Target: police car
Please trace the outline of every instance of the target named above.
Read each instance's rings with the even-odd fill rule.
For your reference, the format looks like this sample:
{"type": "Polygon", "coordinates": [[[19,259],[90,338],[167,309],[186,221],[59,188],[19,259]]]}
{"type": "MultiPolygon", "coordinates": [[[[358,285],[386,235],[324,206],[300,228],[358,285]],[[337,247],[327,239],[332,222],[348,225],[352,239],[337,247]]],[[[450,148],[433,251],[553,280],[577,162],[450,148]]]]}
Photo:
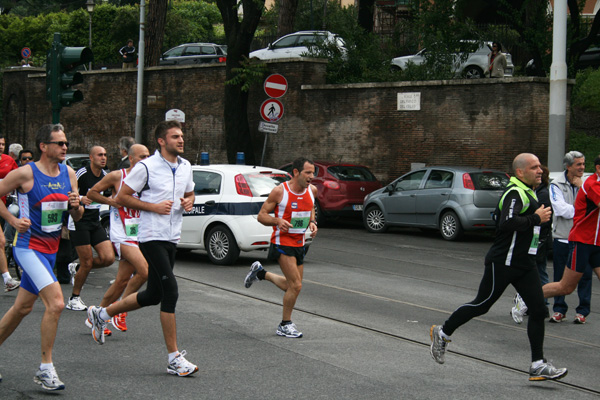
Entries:
{"type": "MultiPolygon", "coordinates": [[[[192,165],[195,188],[195,199],[192,211],[184,213],[182,228],[181,239],[177,246],[181,250],[205,250],[211,262],[220,265],[232,265],[237,259],[241,251],[264,250],[268,249],[273,228],[261,225],[257,219],[258,212],[273,188],[279,184],[290,179],[290,175],[284,171],[265,167],[244,165],[192,165]]],[[[306,233],[306,244],[311,243],[310,232],[306,233]]]]}

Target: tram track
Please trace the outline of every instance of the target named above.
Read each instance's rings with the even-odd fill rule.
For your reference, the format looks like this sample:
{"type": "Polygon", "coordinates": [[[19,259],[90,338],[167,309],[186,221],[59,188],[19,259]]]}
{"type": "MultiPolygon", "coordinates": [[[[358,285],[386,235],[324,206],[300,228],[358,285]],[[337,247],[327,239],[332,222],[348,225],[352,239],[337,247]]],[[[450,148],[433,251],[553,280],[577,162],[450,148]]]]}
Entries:
{"type": "MultiPolygon", "coordinates": [[[[299,307],[295,307],[296,311],[332,322],[341,324],[375,334],[391,338],[406,343],[429,349],[431,343],[425,342],[381,329],[338,318],[333,317],[317,311],[313,311],[299,307]]],[[[217,290],[261,302],[265,304],[280,306],[280,302],[270,300],[244,292],[201,280],[177,275],[177,278],[205,286],[217,290]]],[[[528,372],[522,370],[502,363],[492,361],[466,353],[454,351],[447,351],[454,356],[458,356],[479,363],[510,371],[525,376],[529,376],[528,372]]],[[[442,310],[433,309],[429,307],[425,307],[412,303],[366,293],[358,291],[325,284],[305,279],[304,283],[320,285],[335,290],[341,290],[361,295],[383,300],[387,302],[392,301],[415,307],[422,307],[432,311],[447,312],[442,310]]],[[[553,381],[559,385],[584,393],[600,396],[600,391],[591,387],[583,387],[563,380],[553,381]]],[[[567,338],[559,336],[546,334],[547,337],[551,337],[579,345],[589,346],[595,349],[600,349],[600,345],[567,338]]],[[[487,320],[483,318],[476,318],[484,322],[511,328],[523,330],[525,329],[514,325],[504,324],[487,320]]]]}

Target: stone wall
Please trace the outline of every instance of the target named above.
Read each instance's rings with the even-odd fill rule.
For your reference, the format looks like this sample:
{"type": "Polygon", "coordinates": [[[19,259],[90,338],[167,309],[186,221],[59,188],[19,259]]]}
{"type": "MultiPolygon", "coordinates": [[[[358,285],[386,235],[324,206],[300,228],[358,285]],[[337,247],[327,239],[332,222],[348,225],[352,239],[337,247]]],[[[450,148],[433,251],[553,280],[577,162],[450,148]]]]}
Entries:
{"type": "MultiPolygon", "coordinates": [[[[288,92],[280,99],[284,105],[284,115],[279,123],[277,134],[268,134],[264,165],[277,167],[300,155],[320,159],[366,164],[385,183],[408,171],[413,163],[473,166],[508,170],[515,155],[521,152],[534,152],[545,163],[547,158],[549,81],[541,78],[525,78],[325,85],[325,63],[320,60],[305,59],[301,61],[268,62],[269,72],[283,74],[289,82],[288,92]],[[416,93],[421,95],[420,111],[397,111],[397,93],[416,93]]],[[[166,111],[175,108],[185,112],[186,157],[193,163],[199,162],[201,152],[208,151],[212,163],[226,163],[223,115],[224,65],[210,66],[162,67],[147,68],[145,74],[143,130],[146,142],[153,151],[152,127],[164,117],[166,111]]],[[[61,122],[65,125],[72,153],[86,153],[91,145],[102,144],[112,156],[108,166],[116,166],[118,137],[134,134],[136,102],[137,71],[105,70],[86,72],[81,88],[85,100],[61,111],[61,122]]],[[[18,142],[27,147],[34,147],[34,133],[40,125],[51,122],[51,105],[45,98],[45,70],[32,68],[20,69],[4,70],[3,101],[3,129],[8,143],[18,142]]],[[[250,90],[248,113],[256,159],[261,160],[265,134],[258,132],[260,104],[268,98],[260,84],[250,90]]]]}

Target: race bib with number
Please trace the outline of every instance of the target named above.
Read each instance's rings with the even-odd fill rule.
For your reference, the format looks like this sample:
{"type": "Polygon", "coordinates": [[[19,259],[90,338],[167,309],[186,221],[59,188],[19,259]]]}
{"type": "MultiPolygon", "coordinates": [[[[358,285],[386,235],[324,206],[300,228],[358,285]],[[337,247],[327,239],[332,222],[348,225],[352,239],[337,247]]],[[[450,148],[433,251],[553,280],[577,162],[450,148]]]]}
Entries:
{"type": "Polygon", "coordinates": [[[126,218],[124,221],[125,229],[125,233],[128,239],[133,241],[137,241],[138,232],[139,218],[126,218]]]}
{"type": "Polygon", "coordinates": [[[67,210],[68,201],[53,201],[42,203],[41,224],[42,231],[47,233],[59,231],[61,230],[63,219],[63,215],[67,210]]]}
{"type": "Polygon", "coordinates": [[[290,222],[293,227],[289,229],[288,233],[299,234],[304,233],[308,227],[310,222],[311,211],[293,211],[291,214],[291,218],[290,222]]]}
{"type": "Polygon", "coordinates": [[[532,242],[531,242],[528,254],[532,255],[536,255],[539,244],[539,239],[541,227],[539,226],[534,226],[532,242]]]}

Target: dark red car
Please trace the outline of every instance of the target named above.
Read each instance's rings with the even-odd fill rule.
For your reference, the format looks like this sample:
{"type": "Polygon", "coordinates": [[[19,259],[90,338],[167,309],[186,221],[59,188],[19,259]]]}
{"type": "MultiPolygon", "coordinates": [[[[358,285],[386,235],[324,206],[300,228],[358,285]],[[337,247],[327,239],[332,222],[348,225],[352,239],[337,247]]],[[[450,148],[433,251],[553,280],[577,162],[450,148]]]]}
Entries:
{"type": "MultiPolygon", "coordinates": [[[[327,218],[342,216],[352,216],[361,217],[364,197],[373,191],[383,186],[366,166],[342,163],[337,163],[325,161],[315,161],[315,176],[311,183],[317,187],[318,194],[315,206],[317,223],[321,224],[325,222],[327,218]]],[[[292,174],[292,164],[287,164],[279,168],[292,174]]]]}

